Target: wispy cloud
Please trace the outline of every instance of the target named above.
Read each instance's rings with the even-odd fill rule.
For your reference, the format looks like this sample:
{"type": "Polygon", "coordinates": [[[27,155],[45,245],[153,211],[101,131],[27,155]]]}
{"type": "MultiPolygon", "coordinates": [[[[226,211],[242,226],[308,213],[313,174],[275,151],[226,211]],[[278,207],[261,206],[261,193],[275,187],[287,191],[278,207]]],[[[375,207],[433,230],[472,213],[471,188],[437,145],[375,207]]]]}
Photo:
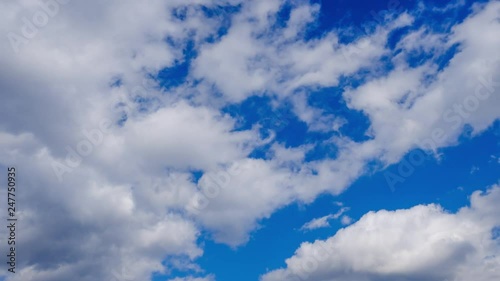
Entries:
{"type": "MultiPolygon", "coordinates": [[[[337,213],[333,214],[329,214],[329,215],[318,218],[313,219],[310,221],[304,224],[300,229],[302,231],[307,231],[322,228],[330,227],[330,220],[336,220],[340,218],[343,214],[349,210],[349,208],[347,207],[342,207],[337,213]]],[[[341,220],[342,224],[347,225],[345,224],[350,224],[351,220],[348,216],[343,216],[341,220]]]]}

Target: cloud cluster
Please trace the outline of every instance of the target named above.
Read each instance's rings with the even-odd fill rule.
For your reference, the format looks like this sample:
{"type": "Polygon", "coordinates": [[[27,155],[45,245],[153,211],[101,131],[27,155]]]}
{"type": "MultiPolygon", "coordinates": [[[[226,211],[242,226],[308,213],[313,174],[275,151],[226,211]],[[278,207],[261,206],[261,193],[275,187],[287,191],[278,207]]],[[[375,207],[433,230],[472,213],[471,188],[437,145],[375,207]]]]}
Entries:
{"type": "MultiPolygon", "coordinates": [[[[243,8],[241,12],[233,17],[233,23],[224,37],[216,43],[202,46],[198,57],[193,63],[193,76],[216,87],[228,102],[240,101],[251,95],[268,95],[280,100],[291,99],[296,114],[313,130],[326,131],[349,125],[349,119],[344,123],[335,116],[323,114],[321,108],[315,108],[308,104],[302,89],[337,85],[339,76],[356,77],[361,70],[372,70],[361,85],[344,89],[343,97],[351,110],[358,110],[366,114],[370,122],[367,141],[356,142],[346,137],[335,137],[328,141],[340,150],[336,158],[305,162],[303,157],[312,147],[306,146],[290,149],[281,155],[293,154],[300,155],[284,170],[278,157],[265,161],[276,176],[287,177],[276,184],[270,179],[271,187],[264,194],[250,184],[241,184],[242,189],[269,196],[257,196],[248,203],[262,208],[249,207],[245,212],[255,214],[252,219],[242,220],[238,217],[231,224],[226,221],[215,232],[226,232],[232,237],[248,237],[242,233],[232,231],[236,225],[245,233],[255,228],[257,220],[269,216],[272,211],[260,212],[265,209],[274,210],[296,200],[311,202],[319,194],[326,192],[339,194],[354,180],[367,170],[365,163],[379,161],[383,167],[398,162],[410,149],[421,148],[434,154],[439,148],[454,145],[465,127],[470,126],[476,135],[488,128],[499,116],[495,109],[498,104],[500,58],[498,54],[498,2],[474,6],[470,16],[452,28],[451,32],[442,34],[425,25],[417,30],[408,32],[392,50],[388,46],[388,37],[392,31],[412,23],[414,17],[407,13],[393,15],[374,30],[349,43],[340,43],[334,30],[317,39],[305,40],[304,35],[308,23],[315,17],[317,8],[313,5],[306,8],[298,4],[292,11],[289,21],[295,21],[294,12],[302,14],[303,24],[289,33],[290,23],[276,27],[278,1],[253,1],[243,8]],[[445,67],[438,64],[440,56],[456,44],[461,45],[458,52],[445,67]],[[392,70],[380,73],[380,60],[384,56],[389,56],[392,70]],[[423,56],[433,55],[419,66],[412,65],[410,58],[416,54],[423,56]]],[[[219,207],[239,201],[237,192],[216,198],[219,207]]],[[[213,212],[224,213],[223,207],[213,212]]]]}
{"type": "MultiPolygon", "coordinates": [[[[187,261],[189,268],[203,252],[199,240],[201,231],[207,231],[213,240],[236,247],[246,242],[261,220],[269,217],[277,210],[294,202],[311,203],[321,193],[339,194],[367,170],[366,163],[379,161],[386,165],[396,162],[410,149],[421,147],[431,150],[454,144],[467,123],[477,135],[498,119],[499,55],[499,1],[474,6],[473,14],[443,35],[426,26],[407,34],[391,49],[387,43],[392,32],[411,25],[417,15],[406,12],[391,15],[350,42],[344,42],[338,29],[311,38],[307,35],[318,18],[320,7],[307,1],[255,0],[136,1],[128,0],[96,1],[25,0],[1,2],[0,33],[7,36],[0,43],[0,167],[17,166],[20,175],[19,216],[23,225],[18,237],[21,260],[18,275],[8,277],[8,281],[96,280],[117,279],[146,280],[153,272],[168,273],[176,266],[162,263],[167,257],[187,261]],[[221,112],[224,106],[238,103],[252,96],[268,96],[275,106],[287,101],[293,105],[293,113],[314,132],[335,132],[350,123],[344,117],[330,114],[308,103],[308,92],[313,89],[338,86],[342,78],[358,78],[364,73],[363,84],[345,89],[342,95],[350,110],[362,111],[370,121],[367,141],[357,141],[337,134],[325,142],[339,150],[336,157],[306,161],[306,156],[316,144],[291,147],[261,135],[258,125],[244,131],[236,128],[237,119],[221,112]],[[160,71],[188,63],[188,73],[179,86],[169,89],[161,87],[160,71]],[[460,45],[459,51],[446,66],[437,66],[437,57],[456,44],[460,45]],[[408,62],[414,52],[421,54],[434,53],[428,61],[416,67],[408,62]],[[394,67],[388,72],[380,73],[381,61],[388,56],[394,67]],[[268,147],[264,158],[250,157],[253,150],[268,147]],[[290,7],[290,15],[284,20],[279,15],[284,6],[290,7]],[[191,47],[194,54],[185,55],[191,47]]],[[[424,226],[459,217],[465,220],[487,210],[486,201],[499,193],[493,188],[491,195],[474,197],[478,204],[455,215],[446,214],[436,206],[421,206],[407,211],[371,214],[345,231],[357,232],[360,225],[379,222],[395,229],[400,226],[392,218],[411,221],[401,227],[410,229],[412,223],[424,226]],[[423,219],[413,222],[408,217],[420,214],[423,219]]],[[[472,248],[475,255],[486,254],[465,225],[457,233],[470,244],[448,239],[436,263],[450,269],[439,276],[451,276],[453,269],[452,255],[468,259],[472,248]]],[[[404,267],[405,258],[390,266],[374,256],[355,271],[349,259],[353,278],[363,279],[424,268],[425,264],[404,267]]],[[[326,268],[316,276],[342,276],[347,273],[337,268],[326,268]]],[[[281,280],[287,269],[268,274],[265,280],[281,280]]],[[[480,262],[478,269],[488,269],[487,264],[497,260],[493,257],[480,262]]],[[[417,255],[414,245],[409,245],[408,258],[417,255]]],[[[188,277],[184,280],[213,280],[212,275],[205,278],[188,277]]],[[[345,236],[341,231],[331,244],[345,236]]],[[[356,247],[352,241],[342,247],[356,247]]],[[[422,232],[424,238],[433,233],[422,232]]]]}
{"type": "Polygon", "coordinates": [[[233,132],[232,121],[215,110],[160,98],[162,93],[151,78],[160,70],[183,59],[182,48],[189,40],[198,41],[213,35],[219,23],[203,14],[203,6],[226,5],[226,1],[191,1],[188,5],[181,1],[150,1],[143,3],[132,1],[44,1],[1,2],[0,9],[6,13],[1,19],[0,32],[23,41],[2,40],[0,44],[2,68],[0,74],[2,101],[0,105],[1,167],[14,166],[20,171],[18,200],[22,206],[18,212],[22,227],[18,237],[20,261],[16,275],[8,276],[9,280],[146,280],[153,272],[168,273],[172,268],[161,263],[166,257],[193,260],[204,252],[198,245],[200,229],[194,220],[180,213],[197,191],[190,170],[207,169],[245,156],[255,137],[252,132],[233,132]],[[37,22],[43,15],[50,15],[48,22],[37,22]],[[100,128],[103,122],[108,124],[105,134],[100,128]],[[180,20],[176,13],[185,13],[180,20]]]}

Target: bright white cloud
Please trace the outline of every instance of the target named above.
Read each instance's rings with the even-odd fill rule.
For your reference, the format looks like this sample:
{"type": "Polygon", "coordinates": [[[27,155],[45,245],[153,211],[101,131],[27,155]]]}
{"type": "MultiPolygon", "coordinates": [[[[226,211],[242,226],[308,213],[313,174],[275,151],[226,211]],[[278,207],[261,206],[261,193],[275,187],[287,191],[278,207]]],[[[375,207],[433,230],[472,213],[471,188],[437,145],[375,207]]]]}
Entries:
{"type": "Polygon", "coordinates": [[[498,111],[500,82],[500,56],[497,50],[500,45],[500,25],[498,11],[500,4],[496,1],[483,6],[475,6],[476,12],[462,23],[454,27],[452,33],[446,36],[446,42],[440,43],[445,36],[428,34],[422,39],[424,33],[420,30],[407,36],[400,42],[406,46],[403,53],[410,52],[415,48],[421,48],[430,52],[457,43],[463,44],[460,51],[441,72],[437,72],[437,65],[428,63],[416,68],[411,68],[399,56],[394,58],[396,68],[384,77],[374,79],[355,89],[349,90],[344,94],[351,108],[361,110],[369,116],[371,122],[370,133],[374,138],[375,145],[385,150],[380,158],[390,163],[396,162],[409,150],[416,147],[432,150],[454,144],[466,124],[471,125],[475,134],[482,132],[500,117],[498,111]],[[435,80],[428,80],[429,75],[435,75],[435,80]],[[427,46],[423,46],[418,42],[426,42],[427,46]]]}
{"type": "Polygon", "coordinates": [[[261,281],[316,280],[330,280],[334,281],[355,280],[363,281],[384,280],[478,280],[482,281],[495,280],[500,277],[500,245],[498,239],[492,238],[492,229],[500,225],[498,202],[500,198],[500,186],[494,186],[485,193],[475,192],[471,197],[471,206],[462,208],[455,214],[447,212],[437,205],[422,205],[404,210],[370,212],[353,225],[339,231],[327,240],[319,240],[312,243],[303,243],[293,257],[286,260],[286,268],[273,271],[262,276],[261,281]]]}
{"type": "Polygon", "coordinates": [[[305,1],[297,1],[292,12],[285,28],[273,28],[281,1],[273,0],[271,1],[253,1],[246,3],[242,13],[235,16],[233,24],[226,35],[214,44],[202,46],[199,56],[193,64],[193,76],[213,84],[218,87],[227,100],[234,102],[241,101],[250,96],[265,94],[283,96],[289,96],[297,89],[303,86],[335,86],[340,76],[352,74],[362,68],[371,65],[375,59],[386,53],[385,45],[389,32],[396,28],[410,24],[412,20],[408,14],[403,14],[385,26],[381,26],[375,32],[347,45],[339,43],[338,36],[335,32],[331,32],[319,39],[304,41],[302,31],[317,15],[318,6],[309,4],[305,1]]]}

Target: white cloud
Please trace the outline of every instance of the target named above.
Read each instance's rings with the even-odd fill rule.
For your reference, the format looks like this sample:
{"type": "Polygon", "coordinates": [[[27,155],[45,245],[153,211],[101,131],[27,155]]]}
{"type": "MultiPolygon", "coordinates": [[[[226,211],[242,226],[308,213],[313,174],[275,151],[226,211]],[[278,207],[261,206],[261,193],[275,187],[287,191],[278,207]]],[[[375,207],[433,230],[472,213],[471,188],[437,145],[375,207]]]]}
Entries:
{"type": "Polygon", "coordinates": [[[371,212],[362,217],[359,221],[348,227],[339,231],[336,235],[325,240],[319,240],[312,243],[307,242],[302,244],[293,257],[286,260],[286,268],[273,271],[262,276],[261,281],[314,280],[358,280],[362,281],[387,280],[478,280],[485,281],[498,279],[500,275],[500,242],[492,238],[492,229],[500,224],[500,220],[497,215],[500,210],[497,203],[500,198],[500,186],[494,186],[487,193],[475,192],[471,197],[471,206],[462,208],[455,214],[448,213],[437,205],[422,205],[404,210],[371,212]]]}
{"type": "Polygon", "coordinates": [[[223,242],[232,246],[237,246],[247,241],[250,233],[258,226],[258,220],[269,217],[274,211],[294,200],[293,195],[294,177],[287,168],[278,166],[276,162],[257,159],[246,159],[232,164],[238,166],[238,173],[231,175],[224,170],[209,172],[200,179],[199,186],[202,193],[208,197],[208,204],[199,211],[192,212],[196,218],[213,233],[214,239],[219,242],[223,242]]]}
{"type": "MultiPolygon", "coordinates": [[[[220,23],[204,16],[199,4],[213,5],[213,1],[171,1],[167,2],[152,0],[146,3],[133,1],[69,1],[25,44],[20,45],[17,55],[7,39],[0,42],[0,89],[3,100],[0,104],[1,166],[17,166],[24,189],[19,189],[18,198],[23,206],[18,213],[25,226],[18,236],[20,258],[16,275],[9,275],[7,280],[83,280],[146,280],[154,271],[167,272],[173,268],[161,264],[165,257],[184,259],[191,263],[204,252],[198,245],[200,229],[195,221],[181,212],[197,190],[188,168],[202,169],[244,157],[247,143],[255,138],[252,132],[233,132],[233,121],[208,108],[180,103],[174,105],[171,96],[161,94],[154,84],[143,84],[144,79],[182,58],[182,48],[189,36],[198,42],[214,33],[220,23]],[[104,120],[117,121],[125,111],[128,119],[123,127],[114,125],[77,167],[71,170],[59,181],[51,166],[55,161],[65,163],[68,147],[74,148],[87,138],[82,130],[93,131],[104,120]],[[135,100],[138,94],[143,99],[154,98],[154,102],[143,111],[135,100]],[[175,8],[185,9],[187,15],[185,21],[171,17],[175,8]],[[165,42],[167,36],[176,42],[174,47],[165,42]],[[122,85],[115,87],[109,85],[118,79],[122,85]]],[[[0,34],[14,32],[22,35],[23,17],[31,19],[34,14],[43,11],[39,1],[0,2],[0,10],[7,12],[0,20],[0,34]]]]}
{"type": "MultiPolygon", "coordinates": [[[[423,41],[430,45],[423,48],[429,51],[449,46],[454,43],[461,43],[460,51],[441,72],[437,72],[437,66],[430,62],[415,68],[410,67],[399,56],[394,59],[395,69],[385,76],[371,80],[357,88],[348,91],[344,94],[351,108],[361,110],[367,114],[371,122],[370,133],[374,138],[374,145],[383,149],[384,153],[378,157],[385,162],[394,163],[412,148],[421,147],[428,150],[432,150],[455,144],[465,125],[471,125],[475,134],[482,132],[498,119],[499,90],[500,56],[497,51],[500,41],[498,14],[499,3],[495,1],[480,8],[476,6],[477,11],[461,24],[455,26],[452,33],[448,35],[446,43],[440,43],[443,36],[426,34],[424,41],[421,30],[407,36],[401,43],[406,44],[410,39],[410,46],[418,46],[423,41]],[[434,76],[436,80],[427,80],[429,75],[434,76]]],[[[410,52],[412,48],[406,49],[404,52],[410,52]]]]}
{"type": "Polygon", "coordinates": [[[342,207],[337,213],[333,214],[332,214],[318,218],[316,218],[304,224],[304,225],[299,229],[303,231],[308,230],[312,230],[320,228],[330,227],[330,225],[329,221],[332,220],[336,220],[338,219],[342,216],[342,218],[341,220],[342,224],[349,224],[351,219],[347,216],[343,216],[342,215],[350,209],[346,207],[342,207]]]}
{"type": "Polygon", "coordinates": [[[308,4],[304,1],[299,1],[292,11],[286,27],[282,28],[273,27],[281,1],[254,1],[246,3],[242,12],[234,17],[232,26],[219,42],[201,47],[199,56],[193,64],[193,76],[218,87],[227,100],[233,102],[241,101],[252,95],[267,95],[289,96],[297,89],[303,86],[335,86],[340,76],[352,74],[364,67],[372,65],[373,61],[386,52],[385,45],[389,32],[394,29],[411,23],[411,18],[406,13],[374,32],[347,45],[339,43],[338,36],[335,32],[328,33],[319,39],[305,41],[300,33],[317,15],[318,6],[308,4]]]}
{"type": "MultiPolygon", "coordinates": [[[[125,125],[123,135],[116,141],[123,144],[115,148],[117,155],[110,155],[110,162],[116,162],[124,157],[136,158],[133,161],[147,170],[159,169],[163,167],[188,168],[198,170],[207,170],[216,168],[218,164],[226,164],[246,157],[258,141],[254,131],[232,132],[235,123],[230,117],[220,115],[218,111],[203,107],[191,107],[183,101],[170,107],[165,107],[135,122],[131,122],[125,125]]],[[[109,150],[113,149],[114,144],[110,144],[109,150]]]]}
{"type": "Polygon", "coordinates": [[[346,215],[344,215],[343,217],[342,215],[341,222],[344,225],[348,225],[352,223],[353,219],[350,217],[346,215]]]}
{"type": "MultiPolygon", "coordinates": [[[[192,260],[204,253],[197,245],[199,231],[194,222],[167,210],[176,206],[171,201],[165,200],[159,203],[152,200],[146,200],[149,193],[161,194],[167,191],[162,188],[155,190],[155,186],[145,185],[140,188],[111,181],[103,177],[101,173],[85,165],[73,171],[63,182],[59,182],[48,164],[54,160],[49,154],[47,149],[28,136],[21,135],[4,138],[3,147],[10,147],[10,152],[2,152],[2,160],[17,168],[23,188],[18,190],[17,199],[25,205],[18,212],[19,219],[23,222],[23,231],[18,233],[17,242],[24,247],[18,248],[18,255],[23,257],[18,266],[18,273],[7,280],[52,280],[71,279],[77,274],[81,280],[95,280],[95,278],[110,278],[111,272],[121,272],[135,281],[148,276],[153,271],[165,271],[161,261],[166,254],[175,257],[184,256],[192,260]],[[47,243],[39,237],[49,237],[55,242],[47,243]],[[161,207],[155,208],[160,203],[161,207]]],[[[0,243],[7,243],[2,238],[0,243]]]]}
{"type": "MultiPolygon", "coordinates": [[[[418,42],[413,48],[423,51],[434,51],[447,49],[455,42],[462,41],[463,48],[443,71],[437,73],[437,67],[430,62],[416,68],[409,67],[405,61],[406,51],[394,58],[395,69],[386,75],[373,77],[359,87],[345,92],[344,97],[351,109],[361,110],[367,114],[371,123],[369,134],[373,139],[363,142],[355,142],[345,137],[328,140],[339,149],[337,158],[303,163],[298,158],[288,171],[275,164],[281,160],[275,158],[261,163],[280,176],[269,177],[273,192],[265,192],[270,196],[256,196],[260,201],[256,205],[265,208],[263,213],[252,207],[248,213],[258,214],[243,220],[235,216],[232,224],[228,223],[229,217],[225,217],[215,224],[216,216],[210,217],[209,227],[217,226],[217,232],[233,233],[236,228],[241,232],[255,229],[258,220],[269,216],[272,211],[296,200],[311,202],[322,192],[337,194],[346,189],[352,181],[365,172],[365,164],[376,159],[386,165],[396,162],[411,149],[420,146],[428,147],[430,142],[435,149],[454,144],[465,123],[471,123],[478,133],[482,131],[498,117],[492,110],[499,103],[492,92],[487,102],[481,102],[481,110],[474,111],[468,119],[462,119],[454,111],[452,118],[461,122],[456,128],[443,118],[448,109],[453,110],[456,103],[465,103],[481,83],[480,77],[490,78],[496,72],[495,65],[486,65],[473,73],[467,73],[472,69],[465,66],[497,57],[493,49],[500,45],[494,39],[488,44],[479,43],[486,34],[479,36],[470,36],[465,31],[472,25],[481,25],[485,33],[493,33],[498,30],[494,12],[498,3],[489,3],[456,27],[453,33],[447,36],[419,30],[416,35],[409,35],[401,43],[402,48],[418,42]],[[434,76],[435,80],[425,81],[425,76],[434,76]],[[473,118],[481,121],[482,125],[474,125],[473,118]],[[271,182],[281,177],[280,184],[271,182]],[[457,81],[465,84],[457,86],[457,81]],[[421,45],[423,39],[427,45],[421,45]],[[285,188],[276,186],[290,186],[285,188]]],[[[252,94],[276,94],[282,97],[291,95],[296,87],[309,85],[334,86],[338,75],[349,75],[363,67],[369,68],[373,59],[390,52],[386,47],[386,37],[389,30],[412,23],[412,17],[406,14],[347,46],[337,46],[336,35],[331,32],[320,39],[304,42],[299,39],[290,42],[271,40],[274,33],[279,34],[280,30],[272,30],[270,34],[260,34],[260,27],[272,17],[260,22],[241,20],[252,16],[251,12],[245,10],[221,41],[201,48],[200,55],[194,65],[194,75],[213,82],[230,101],[239,101],[252,94]],[[345,54],[353,54],[347,64],[345,54]],[[214,69],[208,67],[215,64],[221,67],[214,69]],[[239,81],[236,76],[246,78],[239,81]],[[341,48],[353,48],[348,51],[341,48]],[[255,34],[263,35],[254,38],[255,34]]],[[[317,109],[310,109],[305,104],[306,97],[295,93],[295,110],[299,117],[310,125],[309,129],[324,131],[335,129],[334,117],[322,115],[317,109]]],[[[240,202],[235,192],[231,195],[224,195],[224,200],[240,202]]],[[[304,155],[310,147],[299,147],[304,155]]],[[[254,190],[247,184],[244,189],[254,190]]],[[[241,238],[248,236],[237,234],[241,238]]]]}
{"type": "Polygon", "coordinates": [[[304,231],[305,230],[310,230],[327,227],[331,227],[330,226],[329,220],[333,218],[333,215],[331,214],[329,215],[314,219],[304,224],[300,229],[304,231]]]}

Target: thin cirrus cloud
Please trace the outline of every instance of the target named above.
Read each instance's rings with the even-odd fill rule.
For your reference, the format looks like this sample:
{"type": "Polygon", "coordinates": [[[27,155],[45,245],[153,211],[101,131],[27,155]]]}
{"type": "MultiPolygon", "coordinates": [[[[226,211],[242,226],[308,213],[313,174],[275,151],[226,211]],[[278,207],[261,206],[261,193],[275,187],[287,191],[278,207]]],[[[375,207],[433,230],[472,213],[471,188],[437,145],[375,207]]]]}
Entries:
{"type": "Polygon", "coordinates": [[[349,208],[347,207],[342,207],[337,213],[331,214],[318,218],[316,218],[304,224],[300,229],[300,230],[305,231],[312,230],[320,228],[330,227],[330,220],[336,220],[340,219],[341,223],[344,224],[350,224],[351,220],[349,216],[347,216],[343,214],[349,210],[349,208]]]}

